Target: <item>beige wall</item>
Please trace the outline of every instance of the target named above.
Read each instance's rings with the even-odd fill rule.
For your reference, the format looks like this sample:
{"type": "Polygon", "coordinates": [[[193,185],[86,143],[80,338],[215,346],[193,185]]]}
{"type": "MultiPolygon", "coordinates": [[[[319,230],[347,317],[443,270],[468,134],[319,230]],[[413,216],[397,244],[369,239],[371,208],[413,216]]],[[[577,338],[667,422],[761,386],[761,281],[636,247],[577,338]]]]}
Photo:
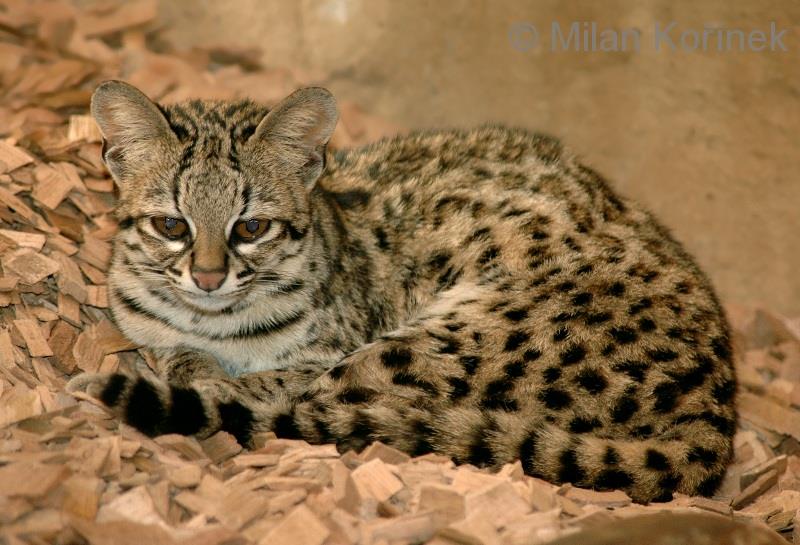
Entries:
{"type": "Polygon", "coordinates": [[[680,238],[710,273],[725,301],[762,302],[785,313],[800,314],[800,45],[800,2],[793,0],[621,1],[465,1],[322,0],[318,1],[240,0],[214,1],[162,0],[162,14],[173,26],[167,37],[186,45],[227,43],[261,48],[265,64],[297,66],[344,98],[355,100],[370,111],[406,127],[466,126],[488,121],[512,123],[556,134],[613,182],[624,193],[647,203],[680,238]],[[768,28],[771,20],[787,32],[783,40],[789,52],[655,52],[652,42],[654,23],[674,21],[680,30],[709,24],[749,29],[768,28]],[[552,20],[567,28],[572,21],[596,21],[601,28],[638,28],[643,32],[641,52],[605,53],[552,52],[546,49],[552,20]],[[524,54],[510,47],[508,25],[520,21],[532,22],[542,31],[544,46],[524,54]]]}

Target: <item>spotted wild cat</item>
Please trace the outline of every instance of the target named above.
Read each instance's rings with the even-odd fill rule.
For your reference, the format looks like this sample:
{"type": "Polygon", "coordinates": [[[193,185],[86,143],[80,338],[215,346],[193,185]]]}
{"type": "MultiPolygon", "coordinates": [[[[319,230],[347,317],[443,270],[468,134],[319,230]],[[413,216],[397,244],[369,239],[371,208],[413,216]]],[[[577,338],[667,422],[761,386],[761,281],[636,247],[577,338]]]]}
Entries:
{"type": "Polygon", "coordinates": [[[120,189],[119,222],[109,277],[110,301],[115,321],[128,337],[154,351],[162,363],[161,377],[82,375],[69,385],[98,397],[128,422],[147,434],[177,433],[204,436],[222,428],[246,444],[254,432],[270,430],[282,437],[337,443],[343,451],[379,440],[415,455],[436,451],[460,462],[492,467],[519,458],[527,474],[597,489],[622,488],[639,502],[670,499],[672,492],[708,495],[715,490],[731,457],[735,383],[727,324],[708,280],[678,243],[640,206],[617,196],[595,172],[582,165],[551,138],[518,129],[487,127],[466,131],[431,131],[384,140],[357,150],[325,151],[338,117],[333,97],[322,88],[300,89],[271,110],[249,101],[191,102],[159,107],[130,85],[111,81],[97,88],[91,108],[105,139],[104,159],[120,189]]]}

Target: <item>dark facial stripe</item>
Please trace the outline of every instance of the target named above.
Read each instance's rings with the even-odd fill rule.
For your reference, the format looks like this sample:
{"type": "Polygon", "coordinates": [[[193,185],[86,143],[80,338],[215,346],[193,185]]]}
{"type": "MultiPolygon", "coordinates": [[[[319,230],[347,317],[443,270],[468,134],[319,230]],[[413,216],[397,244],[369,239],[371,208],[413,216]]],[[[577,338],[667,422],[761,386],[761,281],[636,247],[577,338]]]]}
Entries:
{"type": "Polygon", "coordinates": [[[276,320],[271,319],[258,324],[246,326],[232,334],[208,336],[203,337],[216,340],[249,338],[270,335],[278,332],[302,320],[306,316],[306,312],[301,311],[276,320]]]}
{"type": "Polygon", "coordinates": [[[114,294],[125,307],[130,312],[158,322],[184,333],[188,333],[187,332],[177,327],[167,319],[147,309],[138,301],[134,298],[130,297],[118,290],[114,290],[114,294]]]}

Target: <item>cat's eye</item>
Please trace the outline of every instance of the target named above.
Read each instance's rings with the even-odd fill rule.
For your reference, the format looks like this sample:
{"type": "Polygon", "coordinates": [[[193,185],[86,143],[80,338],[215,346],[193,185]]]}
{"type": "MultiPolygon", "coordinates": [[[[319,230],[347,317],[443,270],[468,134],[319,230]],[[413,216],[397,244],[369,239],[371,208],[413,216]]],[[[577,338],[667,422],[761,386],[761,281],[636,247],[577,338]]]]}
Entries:
{"type": "Polygon", "coordinates": [[[233,231],[236,238],[241,241],[250,242],[255,240],[264,234],[267,230],[270,224],[269,220],[259,219],[249,219],[247,220],[239,221],[234,226],[233,231]]]}
{"type": "Polygon", "coordinates": [[[152,225],[160,234],[172,240],[177,240],[183,238],[189,231],[187,223],[184,220],[176,218],[161,216],[151,218],[152,225]]]}

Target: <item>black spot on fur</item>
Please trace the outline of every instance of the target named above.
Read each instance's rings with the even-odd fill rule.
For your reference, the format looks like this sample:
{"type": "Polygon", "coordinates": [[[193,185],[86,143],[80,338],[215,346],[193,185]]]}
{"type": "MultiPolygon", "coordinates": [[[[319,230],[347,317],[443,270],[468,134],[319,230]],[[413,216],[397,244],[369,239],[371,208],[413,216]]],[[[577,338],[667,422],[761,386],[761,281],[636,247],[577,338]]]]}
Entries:
{"type": "Polygon", "coordinates": [[[600,393],[606,389],[608,385],[608,381],[598,370],[589,368],[583,368],[577,375],[575,379],[577,383],[591,394],[595,395],[600,393]]]}
{"type": "Polygon", "coordinates": [[[652,307],[652,301],[649,297],[644,297],[637,302],[633,304],[629,307],[628,313],[631,315],[635,315],[639,313],[643,310],[648,309],[652,307]]]}
{"type": "Polygon", "coordinates": [[[586,355],[586,349],[581,345],[574,345],[564,350],[560,355],[560,360],[562,365],[572,365],[578,363],[583,360],[586,355]]]}
{"type": "Polygon", "coordinates": [[[478,259],[478,264],[485,265],[491,261],[495,260],[499,256],[500,248],[496,246],[491,246],[482,253],[478,259]]]}
{"type": "Polygon", "coordinates": [[[470,387],[469,383],[465,380],[459,377],[449,377],[447,380],[451,387],[450,398],[453,401],[466,397],[470,392],[470,387]]]}
{"type": "Polygon", "coordinates": [[[328,376],[335,380],[338,380],[342,378],[347,368],[346,364],[340,364],[328,370],[328,376]]]}
{"type": "Polygon", "coordinates": [[[560,342],[566,340],[569,335],[569,330],[565,327],[561,327],[556,330],[553,336],[553,340],[556,342],[560,342]]]}
{"type": "Polygon", "coordinates": [[[558,482],[563,483],[569,482],[575,484],[583,483],[586,477],[585,471],[579,466],[576,451],[572,448],[567,448],[559,456],[560,467],[558,471],[558,482]]]}
{"type": "MultiPolygon", "coordinates": [[[[246,446],[249,442],[253,430],[254,418],[252,413],[249,409],[238,402],[234,401],[227,403],[220,403],[217,407],[221,421],[221,429],[233,435],[241,445],[246,446]]],[[[288,432],[294,427],[294,436],[282,436],[286,438],[300,438],[293,421],[291,415],[279,415],[276,419],[272,429],[279,437],[280,435],[276,424],[280,416],[288,416],[292,426],[286,426],[287,423],[281,422],[285,427],[280,428],[284,433],[288,432]]]]}
{"type": "Polygon", "coordinates": [[[671,349],[662,347],[662,348],[651,349],[647,351],[648,356],[653,360],[657,362],[665,362],[672,361],[678,358],[678,353],[671,349]]]}
{"type": "Polygon", "coordinates": [[[209,423],[200,396],[196,390],[181,388],[173,386],[171,389],[171,402],[165,428],[166,433],[175,433],[183,435],[192,435],[197,433],[209,423]]]}
{"type": "Polygon", "coordinates": [[[465,240],[465,245],[476,241],[483,240],[489,240],[490,238],[491,229],[488,227],[482,227],[472,232],[469,237],[465,240]]]}
{"type": "Polygon", "coordinates": [[[614,327],[609,330],[609,334],[620,344],[629,344],[634,342],[638,339],[638,335],[635,330],[631,328],[622,326],[624,327],[614,327]]]}
{"type": "Polygon", "coordinates": [[[717,337],[712,340],[712,348],[715,355],[719,358],[725,361],[729,360],[731,355],[730,341],[726,338],[721,337],[717,337]]]}
{"type": "Polygon", "coordinates": [[[697,489],[698,494],[705,496],[712,496],[719,487],[722,481],[724,474],[718,474],[712,476],[701,482],[697,489]]]}
{"type": "Polygon", "coordinates": [[[679,425],[696,422],[705,422],[716,429],[721,435],[729,436],[733,434],[735,430],[735,421],[709,411],[704,411],[700,413],[694,413],[681,415],[673,421],[673,425],[679,425]]]}
{"type": "Polygon", "coordinates": [[[513,379],[521,377],[525,375],[525,362],[520,360],[511,362],[504,366],[504,371],[506,375],[509,379],[513,379]]]}
{"type": "Polygon", "coordinates": [[[672,493],[676,491],[682,480],[681,476],[677,474],[671,473],[659,478],[658,487],[663,491],[663,495],[658,497],[658,501],[671,501],[672,497],[672,493]]]}
{"type": "Polygon", "coordinates": [[[576,319],[581,316],[581,312],[562,312],[551,318],[551,322],[556,323],[561,323],[576,319]]]}
{"type": "Polygon", "coordinates": [[[645,464],[647,468],[659,471],[666,471],[671,469],[671,465],[667,457],[662,453],[654,449],[647,449],[645,456],[645,464]]]}
{"type": "Polygon", "coordinates": [[[353,191],[337,192],[327,192],[341,208],[345,209],[362,208],[368,204],[372,194],[362,190],[351,190],[353,191]]]}
{"type": "Polygon", "coordinates": [[[712,358],[704,355],[699,355],[695,357],[697,362],[696,366],[686,371],[680,372],[672,372],[668,371],[667,374],[677,382],[682,392],[687,393],[697,388],[703,384],[708,376],[714,371],[714,362],[712,358]]]}
{"type": "Polygon", "coordinates": [[[620,362],[613,365],[612,369],[617,372],[621,372],[627,374],[632,379],[640,383],[644,381],[645,373],[650,367],[651,364],[641,361],[625,360],[627,361],[620,362]]]}
{"type": "Polygon", "coordinates": [[[358,411],[351,425],[350,433],[344,438],[337,442],[337,449],[341,452],[348,450],[359,451],[374,441],[375,436],[375,432],[368,416],[358,411]]]}
{"type": "Polygon", "coordinates": [[[630,435],[637,438],[641,439],[648,438],[652,436],[654,432],[652,426],[648,425],[643,425],[635,428],[631,431],[630,435]]]}
{"type": "Polygon", "coordinates": [[[414,445],[411,449],[410,454],[413,456],[421,456],[433,452],[434,448],[431,440],[435,434],[435,430],[426,422],[422,420],[416,420],[411,427],[413,436],[416,438],[414,445]]]}
{"type": "Polygon", "coordinates": [[[592,294],[588,292],[582,292],[573,296],[572,300],[572,304],[578,306],[586,305],[590,303],[592,299],[592,294]]]}
{"type": "Polygon", "coordinates": [[[549,387],[539,391],[538,398],[548,409],[557,410],[561,410],[571,404],[572,398],[569,393],[561,389],[553,387],[549,387]]]}
{"type": "Polygon", "coordinates": [[[392,384],[411,387],[420,389],[428,393],[433,396],[437,396],[439,392],[434,384],[405,371],[401,371],[394,374],[392,378],[392,384]]]}
{"type": "Polygon", "coordinates": [[[608,446],[604,454],[603,459],[603,463],[607,465],[618,465],[621,460],[619,453],[614,447],[608,446]]]}
{"type": "Polygon", "coordinates": [[[489,430],[478,430],[475,435],[475,439],[469,448],[467,462],[478,467],[484,467],[494,464],[495,458],[488,442],[487,431],[489,430]]]}
{"type": "Polygon", "coordinates": [[[621,282],[617,281],[610,285],[607,290],[606,293],[611,296],[620,297],[625,294],[625,285],[621,282]]]}
{"type": "Polygon", "coordinates": [[[588,325],[596,325],[604,323],[608,321],[613,317],[612,313],[605,311],[600,312],[592,313],[586,316],[585,323],[588,325]]]}
{"type": "Polygon", "coordinates": [[[503,410],[507,412],[513,412],[519,409],[516,400],[508,397],[508,393],[513,389],[513,382],[506,379],[499,379],[488,383],[484,391],[484,396],[481,402],[481,406],[486,409],[497,410],[503,410]]]}
{"type": "Polygon", "coordinates": [[[548,233],[542,230],[538,229],[532,232],[530,236],[534,240],[540,241],[543,240],[547,239],[549,237],[548,233]]]}
{"type": "Polygon", "coordinates": [[[481,362],[481,358],[476,355],[464,355],[459,358],[460,362],[464,368],[465,372],[469,375],[473,375],[476,371],[481,362]]]}
{"type": "Polygon", "coordinates": [[[560,283],[555,286],[555,289],[561,292],[568,292],[574,289],[575,289],[576,285],[574,282],[570,281],[565,281],[561,283],[560,283]]]}
{"type": "Polygon", "coordinates": [[[659,273],[656,271],[648,271],[641,276],[642,280],[646,283],[649,283],[659,276],[659,273]]]}
{"type": "Polygon", "coordinates": [[[724,379],[723,382],[714,385],[712,389],[712,394],[714,398],[719,404],[724,405],[730,402],[735,393],[736,385],[734,381],[729,379],[724,379]]]}
{"type": "Polygon", "coordinates": [[[654,321],[648,318],[641,318],[638,323],[640,331],[644,332],[648,332],[652,331],[656,329],[656,325],[654,321]]]}
{"type": "Polygon", "coordinates": [[[542,354],[540,350],[534,349],[527,349],[523,354],[523,360],[527,362],[531,362],[536,360],[540,358],[542,354]]]}
{"type": "Polygon", "coordinates": [[[602,426],[601,422],[596,418],[588,419],[580,416],[572,419],[569,424],[569,430],[573,433],[587,433],[593,431],[593,430],[602,426]]]}
{"type": "Polygon", "coordinates": [[[677,403],[681,390],[677,383],[673,381],[665,381],[656,385],[653,391],[653,395],[655,399],[653,406],[653,410],[658,413],[666,413],[672,411],[677,403]]]}
{"type": "Polygon", "coordinates": [[[611,411],[612,421],[616,423],[624,423],[630,420],[639,408],[639,404],[633,392],[627,392],[618,399],[611,411]]]}
{"type": "Polygon", "coordinates": [[[337,397],[340,402],[347,404],[356,404],[370,401],[374,396],[376,392],[370,389],[356,387],[352,387],[343,390],[337,397]]]}
{"type": "Polygon", "coordinates": [[[375,236],[378,248],[384,251],[388,250],[390,248],[387,235],[384,229],[380,227],[376,227],[373,231],[374,236],[375,236]]]}
{"type": "Polygon", "coordinates": [[[407,366],[412,362],[412,355],[411,351],[405,348],[392,348],[381,353],[381,361],[384,366],[391,368],[399,368],[407,366]]]}
{"type": "Polygon", "coordinates": [[[513,322],[518,322],[528,317],[528,309],[512,309],[514,310],[509,310],[504,313],[505,318],[513,322]]]}
{"type": "Polygon", "coordinates": [[[452,322],[445,324],[444,328],[451,332],[455,332],[459,331],[464,328],[466,324],[462,322],[452,322]]]}
{"type": "Polygon", "coordinates": [[[110,378],[100,394],[100,399],[107,407],[115,407],[120,400],[125,388],[128,383],[128,379],[125,375],[119,374],[113,374],[110,378]]]}
{"type": "Polygon", "coordinates": [[[690,463],[700,463],[707,469],[711,469],[718,460],[718,456],[715,451],[704,447],[696,446],[691,449],[687,455],[687,461],[690,463]]]}
{"type": "Polygon", "coordinates": [[[590,264],[586,264],[577,269],[576,274],[580,275],[587,274],[593,271],[594,269],[593,265],[590,264]]]}
{"type": "Polygon", "coordinates": [[[543,371],[543,376],[544,380],[547,384],[551,384],[560,378],[562,374],[561,368],[557,367],[549,367],[543,371]]]}
{"type": "Polygon", "coordinates": [[[531,432],[523,441],[520,445],[519,450],[519,455],[523,470],[528,475],[532,475],[535,473],[534,468],[534,463],[536,455],[537,443],[537,436],[536,432],[531,432]]]}
{"type": "Polygon", "coordinates": [[[445,251],[437,251],[430,255],[426,263],[428,267],[432,270],[437,271],[443,269],[448,263],[452,257],[450,253],[445,251]]]}
{"type": "Polygon", "coordinates": [[[133,387],[128,399],[128,404],[126,408],[126,421],[131,425],[146,435],[150,436],[154,436],[160,433],[165,413],[164,406],[154,386],[143,379],[139,379],[133,387]]]}
{"type": "Polygon", "coordinates": [[[520,330],[515,330],[510,333],[507,338],[504,348],[505,351],[513,351],[519,348],[523,343],[527,342],[530,338],[530,333],[520,330]]]}
{"type": "Polygon", "coordinates": [[[606,490],[623,489],[633,484],[633,478],[630,473],[619,469],[603,469],[597,476],[594,483],[594,488],[601,490],[606,490]]]}
{"type": "Polygon", "coordinates": [[[439,354],[457,354],[461,346],[459,341],[455,338],[447,338],[443,340],[443,344],[436,349],[439,354]]]}

